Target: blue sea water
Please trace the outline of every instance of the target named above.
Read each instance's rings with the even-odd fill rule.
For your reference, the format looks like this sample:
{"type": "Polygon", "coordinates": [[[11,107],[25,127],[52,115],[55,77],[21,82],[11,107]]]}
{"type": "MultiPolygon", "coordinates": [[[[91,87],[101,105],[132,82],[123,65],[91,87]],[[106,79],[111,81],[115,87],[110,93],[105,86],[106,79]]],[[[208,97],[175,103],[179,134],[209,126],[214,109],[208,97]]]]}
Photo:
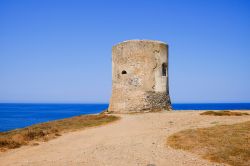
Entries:
{"type": "MultiPolygon", "coordinates": [[[[108,108],[108,104],[0,104],[0,132],[21,128],[34,124],[70,117],[85,114],[94,114],[99,113],[104,109],[108,108]]],[[[218,103],[209,104],[203,103],[205,104],[172,104],[174,110],[228,110],[228,109],[232,110],[236,109],[239,110],[243,110],[247,109],[250,110],[250,103],[224,103],[216,104],[218,103]]]]}
{"type": "Polygon", "coordinates": [[[0,104],[0,132],[5,131],[21,128],[35,124],[49,121],[54,120],[66,118],[79,115],[86,114],[94,114],[98,113],[107,108],[108,108],[108,104],[0,104]]]}

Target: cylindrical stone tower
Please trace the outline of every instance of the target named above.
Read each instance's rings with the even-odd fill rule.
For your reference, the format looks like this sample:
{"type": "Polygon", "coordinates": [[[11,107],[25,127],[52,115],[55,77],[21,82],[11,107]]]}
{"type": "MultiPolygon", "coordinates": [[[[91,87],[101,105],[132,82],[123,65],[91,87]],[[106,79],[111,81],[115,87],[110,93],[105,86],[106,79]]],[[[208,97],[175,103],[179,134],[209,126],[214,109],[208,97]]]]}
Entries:
{"type": "Polygon", "coordinates": [[[167,110],[171,110],[171,104],[169,95],[168,84],[168,48],[167,44],[159,41],[147,40],[128,40],[130,41],[125,41],[116,45],[112,49],[112,94],[108,110],[109,112],[122,113],[136,112],[147,111],[154,111],[163,109],[167,110]]]}

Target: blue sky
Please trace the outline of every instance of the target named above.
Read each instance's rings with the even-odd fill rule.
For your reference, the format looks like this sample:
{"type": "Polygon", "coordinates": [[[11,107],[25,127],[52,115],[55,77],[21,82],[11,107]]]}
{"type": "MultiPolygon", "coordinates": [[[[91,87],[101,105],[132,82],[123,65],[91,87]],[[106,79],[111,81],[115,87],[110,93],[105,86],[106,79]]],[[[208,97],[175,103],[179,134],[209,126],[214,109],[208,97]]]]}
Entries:
{"type": "Polygon", "coordinates": [[[151,39],[164,41],[169,44],[169,68],[170,94],[173,103],[225,102],[250,102],[250,1],[244,0],[155,0],[128,0],[124,1],[104,0],[91,0],[87,1],[69,0],[0,0],[0,102],[54,102],[59,103],[63,102],[74,103],[108,103],[111,93],[111,46],[119,42],[130,39],[151,39]]]}

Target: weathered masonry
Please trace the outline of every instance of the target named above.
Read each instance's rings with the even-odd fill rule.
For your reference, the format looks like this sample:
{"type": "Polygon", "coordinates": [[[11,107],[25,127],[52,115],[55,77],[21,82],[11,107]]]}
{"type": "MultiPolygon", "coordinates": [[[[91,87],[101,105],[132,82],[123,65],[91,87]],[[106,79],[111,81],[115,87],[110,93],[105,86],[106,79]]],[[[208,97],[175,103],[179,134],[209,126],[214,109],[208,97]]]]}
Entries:
{"type": "Polygon", "coordinates": [[[119,113],[139,112],[144,111],[152,111],[164,109],[165,110],[171,110],[171,104],[169,95],[168,80],[168,45],[164,43],[159,41],[147,40],[128,40],[130,41],[125,41],[116,45],[112,49],[112,94],[108,111],[119,113]]]}

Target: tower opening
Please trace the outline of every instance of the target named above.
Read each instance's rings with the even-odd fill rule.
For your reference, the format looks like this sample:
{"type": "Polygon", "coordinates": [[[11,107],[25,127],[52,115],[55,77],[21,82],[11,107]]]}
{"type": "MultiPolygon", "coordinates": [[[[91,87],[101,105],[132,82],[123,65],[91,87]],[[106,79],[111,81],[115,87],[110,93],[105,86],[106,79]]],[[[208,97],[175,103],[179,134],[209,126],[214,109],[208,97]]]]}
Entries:
{"type": "Polygon", "coordinates": [[[124,70],[123,69],[122,74],[126,74],[128,73],[124,70]]]}
{"type": "Polygon", "coordinates": [[[166,76],[167,68],[166,63],[163,63],[162,66],[162,76],[166,76]]]}

